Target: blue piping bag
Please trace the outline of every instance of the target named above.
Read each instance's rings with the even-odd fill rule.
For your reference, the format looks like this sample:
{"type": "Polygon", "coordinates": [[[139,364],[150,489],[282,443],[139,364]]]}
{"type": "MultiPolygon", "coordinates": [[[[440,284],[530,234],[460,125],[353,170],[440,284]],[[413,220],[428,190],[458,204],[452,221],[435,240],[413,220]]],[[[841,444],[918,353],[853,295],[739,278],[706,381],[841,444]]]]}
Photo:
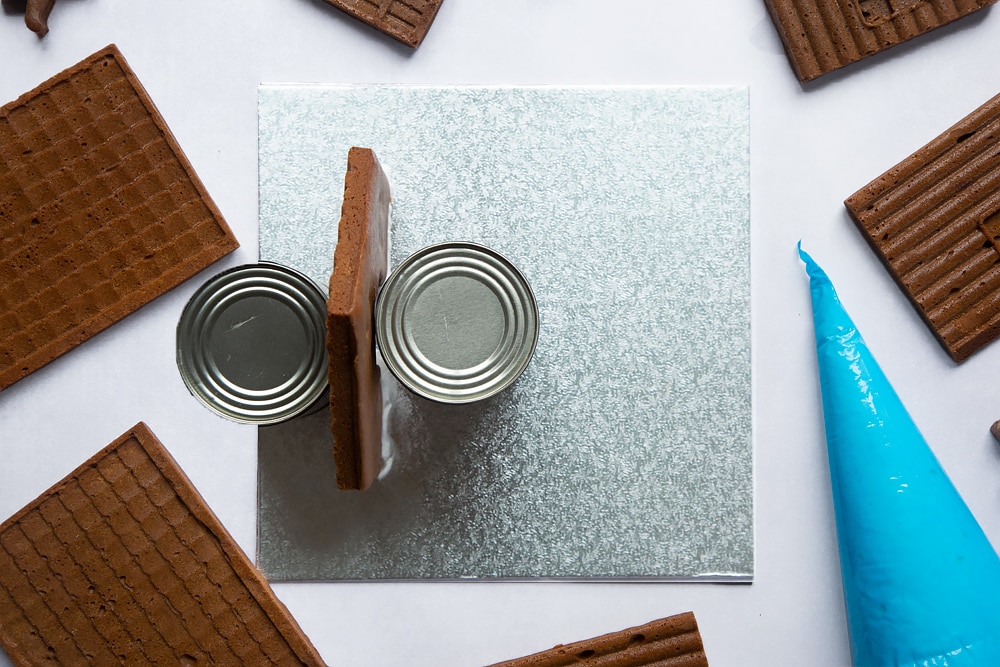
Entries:
{"type": "Polygon", "coordinates": [[[981,528],[939,464],[841,304],[829,277],[799,246],[799,252],[810,278],[820,380],[844,593],[853,660],[856,667],[1000,667],[1000,560],[981,528]]]}

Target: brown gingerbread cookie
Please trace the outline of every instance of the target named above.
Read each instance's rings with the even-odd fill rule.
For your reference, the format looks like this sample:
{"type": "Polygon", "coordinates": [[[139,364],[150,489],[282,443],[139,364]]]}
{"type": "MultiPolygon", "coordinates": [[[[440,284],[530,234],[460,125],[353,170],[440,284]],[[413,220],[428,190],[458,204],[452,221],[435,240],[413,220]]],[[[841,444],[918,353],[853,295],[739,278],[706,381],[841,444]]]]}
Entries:
{"type": "Polygon", "coordinates": [[[438,11],[443,0],[324,0],[329,4],[336,7],[395,39],[412,48],[417,48],[425,37],[438,11]]]}
{"type": "Polygon", "coordinates": [[[0,391],[68,351],[189,278],[238,247],[238,243],[148,95],[115,45],[108,46],[0,109],[0,391]]]}
{"type": "Polygon", "coordinates": [[[639,626],[566,645],[558,645],[548,650],[517,659],[497,663],[490,667],[588,667],[637,667],[661,665],[672,667],[709,667],[694,614],[688,612],[658,620],[639,626]]]}
{"type": "Polygon", "coordinates": [[[208,507],[179,466],[145,424],[139,423],[5,522],[0,527],[0,645],[15,665],[56,664],[64,665],[153,664],[192,665],[324,665],[323,660],[265,580],[208,507]]]}
{"type": "Polygon", "coordinates": [[[47,21],[50,13],[55,3],[55,0],[27,0],[25,11],[25,22],[28,28],[40,36],[44,36],[48,31],[47,21]]]}
{"type": "Polygon", "coordinates": [[[987,6],[997,0],[852,0],[765,0],[795,74],[801,82],[806,82],[935,29],[987,6]]]}
{"type": "Polygon", "coordinates": [[[848,198],[845,204],[859,230],[951,357],[959,363],[1000,335],[1000,94],[848,198]]]}
{"type": "Polygon", "coordinates": [[[373,322],[373,309],[379,287],[386,277],[387,267],[388,219],[390,197],[389,183],[372,149],[354,147],[349,150],[342,212],[329,290],[327,328],[329,367],[330,401],[338,488],[363,490],[369,487],[379,474],[381,465],[382,405],[379,370],[376,364],[373,322]]]}

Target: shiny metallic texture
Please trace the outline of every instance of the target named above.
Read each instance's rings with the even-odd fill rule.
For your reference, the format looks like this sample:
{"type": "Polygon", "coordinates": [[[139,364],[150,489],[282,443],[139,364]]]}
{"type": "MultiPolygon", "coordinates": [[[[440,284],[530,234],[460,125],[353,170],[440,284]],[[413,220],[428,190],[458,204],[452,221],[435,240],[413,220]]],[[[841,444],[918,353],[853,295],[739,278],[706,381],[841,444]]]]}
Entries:
{"type": "Polygon", "coordinates": [[[389,276],[378,297],[375,316],[377,340],[384,362],[401,383],[413,392],[433,400],[446,403],[468,403],[494,395],[512,384],[529,364],[538,338],[538,312],[533,293],[521,273],[505,258],[489,248],[472,243],[456,242],[430,246],[411,255],[389,276]]]}
{"type": "Polygon", "coordinates": [[[296,271],[277,264],[261,263],[233,268],[212,278],[193,295],[182,313],[177,330],[177,363],[181,376],[191,393],[213,411],[231,420],[244,423],[271,424],[287,420],[308,410],[324,398],[328,387],[325,339],[326,296],[313,281],[296,271]]]}

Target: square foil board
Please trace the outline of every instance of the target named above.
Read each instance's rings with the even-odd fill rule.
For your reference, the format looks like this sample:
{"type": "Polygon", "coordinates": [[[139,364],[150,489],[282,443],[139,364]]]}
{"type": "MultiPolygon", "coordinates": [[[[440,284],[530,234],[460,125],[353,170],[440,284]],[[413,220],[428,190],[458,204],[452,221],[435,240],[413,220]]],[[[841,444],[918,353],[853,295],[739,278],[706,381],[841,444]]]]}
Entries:
{"type": "Polygon", "coordinates": [[[750,580],[754,561],[750,324],[748,90],[738,87],[462,87],[266,85],[259,89],[260,258],[295,267],[325,286],[331,272],[349,146],[373,147],[393,187],[390,268],[423,246],[449,241],[474,241],[494,248],[518,265],[535,291],[541,333],[532,363],[512,387],[492,399],[466,406],[439,405],[410,395],[384,370],[388,464],[380,480],[365,493],[337,491],[327,410],[260,430],[258,564],[271,580],[534,578],[750,580]]]}

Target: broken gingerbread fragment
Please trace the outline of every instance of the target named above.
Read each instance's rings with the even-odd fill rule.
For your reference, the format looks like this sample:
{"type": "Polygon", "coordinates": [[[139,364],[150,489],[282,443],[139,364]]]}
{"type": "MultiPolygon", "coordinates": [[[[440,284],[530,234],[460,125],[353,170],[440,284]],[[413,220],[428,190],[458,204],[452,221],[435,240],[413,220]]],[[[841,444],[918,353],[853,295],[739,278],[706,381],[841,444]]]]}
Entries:
{"type": "Polygon", "coordinates": [[[25,22],[28,28],[40,36],[44,36],[48,31],[47,21],[50,13],[55,3],[55,0],[27,0],[25,11],[25,22]]]}
{"type": "Polygon", "coordinates": [[[0,525],[0,647],[14,665],[57,664],[63,665],[122,664],[323,666],[323,659],[265,579],[221,523],[172,456],[146,425],[140,422],[0,525]]]}
{"type": "Polygon", "coordinates": [[[857,0],[764,0],[780,37],[795,75],[803,83],[883,51],[903,42],[918,37],[993,4],[995,0],[857,0]]]}

